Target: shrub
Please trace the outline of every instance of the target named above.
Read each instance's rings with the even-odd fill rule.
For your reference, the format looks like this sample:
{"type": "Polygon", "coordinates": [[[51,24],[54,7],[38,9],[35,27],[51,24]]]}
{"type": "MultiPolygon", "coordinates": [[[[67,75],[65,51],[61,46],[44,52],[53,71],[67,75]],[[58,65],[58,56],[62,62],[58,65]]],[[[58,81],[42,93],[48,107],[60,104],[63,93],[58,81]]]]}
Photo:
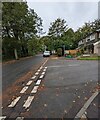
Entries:
{"type": "Polygon", "coordinates": [[[60,48],[57,49],[57,54],[59,57],[62,56],[62,49],[60,48]]]}

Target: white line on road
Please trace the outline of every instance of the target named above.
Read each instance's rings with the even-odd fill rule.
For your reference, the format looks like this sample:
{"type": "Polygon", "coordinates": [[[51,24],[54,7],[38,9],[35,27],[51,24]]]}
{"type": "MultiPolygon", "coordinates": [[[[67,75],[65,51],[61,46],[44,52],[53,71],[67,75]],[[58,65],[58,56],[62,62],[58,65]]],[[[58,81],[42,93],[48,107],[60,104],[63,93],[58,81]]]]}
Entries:
{"type": "Polygon", "coordinates": [[[41,81],[42,80],[38,80],[36,83],[36,85],[40,85],[41,81]]]}
{"type": "Polygon", "coordinates": [[[31,80],[29,81],[28,82],[26,85],[32,85],[30,84],[34,81],[31,80]]]}
{"type": "Polygon", "coordinates": [[[39,86],[34,86],[33,91],[32,89],[31,93],[36,93],[38,89],[39,86]]]}
{"type": "Polygon", "coordinates": [[[49,59],[50,58],[46,59],[46,60],[43,64],[42,66],[44,66],[49,59]]]}
{"type": "Polygon", "coordinates": [[[42,75],[46,74],[44,73],[46,72],[42,72],[42,75]]]}
{"type": "Polygon", "coordinates": [[[16,120],[23,120],[25,118],[23,117],[17,117],[16,120]]]}
{"type": "Polygon", "coordinates": [[[40,68],[40,71],[43,67],[42,65],[40,68]]]}
{"type": "Polygon", "coordinates": [[[38,75],[39,73],[40,72],[36,72],[35,75],[38,75]]]}
{"type": "Polygon", "coordinates": [[[73,66],[71,67],[75,66],[79,66],[79,64],[71,64],[67,66],[73,66]]]}
{"type": "MultiPolygon", "coordinates": [[[[45,65],[49,58],[47,59],[46,60],[43,64],[38,70],[38,72],[40,72],[44,65],[45,65]]],[[[46,69],[47,69],[47,68],[46,67],[46,69]]]]}
{"type": "Polygon", "coordinates": [[[81,118],[81,119],[85,118],[83,119],[87,120],[87,118],[85,114],[83,114],[81,118]]]}
{"type": "Polygon", "coordinates": [[[45,72],[46,70],[47,69],[42,70],[45,72]]]}
{"type": "Polygon", "coordinates": [[[28,86],[26,86],[19,92],[21,93],[25,93],[25,92],[28,88],[28,86]]]}
{"type": "Polygon", "coordinates": [[[86,110],[94,99],[99,93],[97,90],[88,100],[81,109],[77,114],[75,117],[76,118],[81,118],[83,114],[84,114],[86,110]]]}
{"type": "Polygon", "coordinates": [[[44,68],[47,69],[47,67],[44,68]]]}
{"type": "Polygon", "coordinates": [[[7,116],[2,116],[1,118],[0,116],[0,120],[4,120],[6,117],[7,116]]]}
{"type": "Polygon", "coordinates": [[[21,97],[20,96],[18,97],[11,102],[11,104],[7,107],[14,107],[21,97]]]}
{"type": "Polygon", "coordinates": [[[47,66],[51,68],[54,67],[64,67],[62,66],[47,66]]]}
{"type": "Polygon", "coordinates": [[[39,77],[40,79],[44,77],[44,75],[42,75],[39,77]]]}
{"type": "Polygon", "coordinates": [[[40,70],[39,68],[38,72],[42,71],[40,70]]]}
{"type": "Polygon", "coordinates": [[[24,105],[23,106],[26,110],[31,104],[34,98],[34,96],[29,96],[24,105]]]}
{"type": "Polygon", "coordinates": [[[35,76],[34,76],[30,79],[35,79],[37,77],[35,76]]]}

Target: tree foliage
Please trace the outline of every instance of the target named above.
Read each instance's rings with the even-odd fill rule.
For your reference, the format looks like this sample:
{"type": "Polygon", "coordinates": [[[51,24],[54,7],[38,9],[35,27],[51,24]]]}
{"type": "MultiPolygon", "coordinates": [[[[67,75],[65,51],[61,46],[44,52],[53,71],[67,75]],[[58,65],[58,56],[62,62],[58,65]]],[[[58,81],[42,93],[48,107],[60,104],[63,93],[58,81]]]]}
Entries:
{"type": "Polygon", "coordinates": [[[78,42],[82,39],[84,38],[91,33],[97,30],[98,29],[100,29],[100,19],[96,19],[98,20],[93,20],[95,21],[91,22],[84,23],[84,25],[78,29],[75,33],[75,42],[74,43],[76,47],[78,46],[78,42]]]}
{"type": "Polygon", "coordinates": [[[41,34],[43,34],[42,30],[43,32],[42,20],[33,9],[29,9],[26,2],[5,2],[3,3],[2,12],[2,39],[3,47],[2,45],[3,52],[3,56],[8,58],[12,58],[16,57],[16,53],[19,57],[31,55],[34,53],[37,53],[38,51],[43,50],[46,48],[51,51],[54,50],[58,51],[57,50],[58,48],[69,49],[76,49],[78,46],[78,42],[92,32],[93,32],[98,29],[100,29],[100,19],[95,20],[92,22],[91,22],[84,23],[84,25],[75,31],[71,28],[69,28],[65,20],[60,18],[57,18],[54,22],[50,23],[50,28],[49,26],[48,34],[45,36],[40,37],[41,34]]]}
{"type": "Polygon", "coordinates": [[[51,24],[51,26],[50,26],[48,35],[56,37],[60,37],[62,34],[63,36],[63,34],[67,29],[67,25],[65,20],[63,19],[57,18],[59,19],[57,19],[53,22],[51,24]]]}
{"type": "Polygon", "coordinates": [[[29,10],[26,2],[5,2],[3,3],[2,14],[2,30],[3,46],[3,52],[5,56],[10,57],[5,53],[9,53],[9,56],[11,52],[9,52],[9,50],[13,52],[14,52],[14,49],[16,49],[18,53],[16,53],[20,56],[27,56],[28,54],[28,40],[34,40],[31,38],[33,38],[40,34],[42,30],[42,22],[41,18],[37,15],[33,9],[31,9],[29,10]]]}

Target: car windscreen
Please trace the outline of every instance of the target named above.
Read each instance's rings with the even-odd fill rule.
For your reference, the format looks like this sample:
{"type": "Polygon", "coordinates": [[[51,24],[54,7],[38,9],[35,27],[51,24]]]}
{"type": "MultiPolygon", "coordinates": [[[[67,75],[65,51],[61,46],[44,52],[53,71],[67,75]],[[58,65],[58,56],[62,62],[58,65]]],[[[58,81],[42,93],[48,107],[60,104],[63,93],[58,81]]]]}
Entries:
{"type": "Polygon", "coordinates": [[[45,53],[51,53],[49,51],[45,51],[45,53]]]}

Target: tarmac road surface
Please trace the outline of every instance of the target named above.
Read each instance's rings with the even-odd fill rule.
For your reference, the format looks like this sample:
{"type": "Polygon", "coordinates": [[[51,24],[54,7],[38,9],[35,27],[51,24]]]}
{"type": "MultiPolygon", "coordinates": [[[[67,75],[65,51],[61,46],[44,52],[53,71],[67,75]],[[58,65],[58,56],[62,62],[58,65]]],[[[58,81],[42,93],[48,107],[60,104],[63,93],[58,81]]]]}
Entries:
{"type": "MultiPolygon", "coordinates": [[[[84,105],[89,99],[96,91],[96,87],[98,84],[98,61],[88,61],[72,60],[68,60],[61,58],[54,57],[46,58],[44,64],[38,68],[31,78],[27,80],[27,81],[22,87],[19,91],[16,91],[17,94],[12,98],[7,101],[6,99],[6,105],[4,102],[3,105],[3,109],[2,107],[3,113],[3,117],[10,118],[20,119],[29,118],[58,118],[62,119],[67,118],[74,118],[84,105]]],[[[95,113],[95,118],[98,118],[98,112],[95,113]]]]}
{"type": "Polygon", "coordinates": [[[10,64],[6,64],[2,66],[2,87],[4,91],[6,89],[13,84],[17,79],[24,75],[32,69],[32,67],[35,67],[37,63],[38,64],[41,64],[39,63],[43,62],[44,59],[40,53],[39,55],[25,59],[21,60],[19,60],[16,62],[10,64]]]}

